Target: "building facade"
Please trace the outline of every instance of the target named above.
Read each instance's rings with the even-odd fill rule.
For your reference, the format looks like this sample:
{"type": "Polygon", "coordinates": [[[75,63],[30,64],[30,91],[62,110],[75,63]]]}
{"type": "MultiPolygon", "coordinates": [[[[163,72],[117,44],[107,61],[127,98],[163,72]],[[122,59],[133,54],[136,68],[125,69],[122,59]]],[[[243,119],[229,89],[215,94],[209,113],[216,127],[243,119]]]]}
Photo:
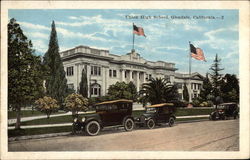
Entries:
{"type": "Polygon", "coordinates": [[[124,55],[118,55],[112,54],[107,50],[96,49],[81,45],[71,49],[61,52],[60,55],[62,59],[66,75],[68,86],[69,88],[73,89],[77,92],[79,89],[79,84],[81,80],[82,70],[86,71],[88,84],[89,94],[92,97],[102,96],[107,94],[109,86],[116,83],[118,80],[119,82],[123,81],[127,83],[131,81],[134,83],[138,92],[141,88],[142,84],[152,77],[157,78],[167,78],[172,84],[176,83],[178,87],[178,91],[180,95],[179,99],[183,99],[182,94],[183,86],[186,82],[186,84],[193,84],[189,88],[194,97],[199,95],[199,91],[201,87],[202,83],[202,77],[199,73],[192,74],[191,78],[189,78],[189,75],[181,74],[176,72],[175,64],[162,61],[157,61],[155,62],[146,60],[133,50],[131,52],[124,55]]]}

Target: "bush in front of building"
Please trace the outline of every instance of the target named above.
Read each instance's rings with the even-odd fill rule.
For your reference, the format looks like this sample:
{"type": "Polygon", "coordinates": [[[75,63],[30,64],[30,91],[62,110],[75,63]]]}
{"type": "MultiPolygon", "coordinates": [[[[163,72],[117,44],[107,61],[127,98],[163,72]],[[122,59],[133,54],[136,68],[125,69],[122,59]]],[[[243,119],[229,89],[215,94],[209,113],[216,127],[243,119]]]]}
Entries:
{"type": "Polygon", "coordinates": [[[53,99],[53,98],[46,96],[42,97],[44,98],[39,98],[39,99],[35,101],[36,106],[37,110],[41,111],[41,112],[46,114],[47,116],[48,119],[53,112],[57,112],[59,108],[59,104],[58,106],[57,102],[58,104],[57,100],[53,99]]]}
{"type": "Polygon", "coordinates": [[[88,99],[83,97],[82,95],[74,93],[73,93],[71,94],[66,97],[64,103],[65,101],[65,109],[72,112],[72,116],[74,117],[79,114],[77,113],[80,111],[84,111],[85,113],[88,109],[88,104],[89,106],[88,99]]]}

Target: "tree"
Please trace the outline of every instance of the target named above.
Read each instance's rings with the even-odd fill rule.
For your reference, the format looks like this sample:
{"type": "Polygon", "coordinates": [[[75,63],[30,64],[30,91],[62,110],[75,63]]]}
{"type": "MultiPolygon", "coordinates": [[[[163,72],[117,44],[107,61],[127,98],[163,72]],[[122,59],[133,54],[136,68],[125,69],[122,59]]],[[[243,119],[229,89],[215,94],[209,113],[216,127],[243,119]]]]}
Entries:
{"type": "Polygon", "coordinates": [[[151,78],[148,83],[144,83],[142,87],[142,90],[140,90],[141,99],[142,99],[144,103],[148,103],[148,102],[152,104],[164,103],[172,100],[173,99],[168,99],[167,95],[169,94],[173,94],[171,93],[172,91],[177,92],[171,87],[175,87],[169,83],[170,82],[165,79],[159,78],[151,78]]]}
{"type": "Polygon", "coordinates": [[[237,75],[226,74],[222,79],[221,89],[222,93],[222,97],[224,102],[239,102],[239,81],[236,76],[237,75]]]}
{"type": "Polygon", "coordinates": [[[41,112],[46,114],[48,119],[49,119],[50,115],[54,112],[58,111],[59,107],[59,105],[58,105],[56,100],[50,97],[44,96],[43,98],[39,98],[39,99],[35,101],[36,106],[37,110],[41,111],[41,112]]]}
{"type": "Polygon", "coordinates": [[[88,89],[87,74],[86,72],[83,68],[82,73],[81,81],[79,85],[80,86],[79,93],[84,97],[88,97],[88,89]]]}
{"type": "Polygon", "coordinates": [[[69,95],[65,98],[65,109],[66,109],[72,112],[72,115],[73,117],[78,114],[79,111],[84,111],[84,112],[88,110],[88,99],[83,97],[83,96],[79,94],[74,93],[69,95]]]}
{"type": "Polygon", "coordinates": [[[32,42],[24,35],[22,30],[20,26],[13,17],[8,24],[8,103],[12,109],[16,111],[17,115],[17,119],[15,127],[16,129],[20,129],[21,113],[21,108],[33,103],[34,100],[40,97],[43,93],[42,81],[41,58],[38,56],[33,55],[34,51],[32,48],[32,42]]]}
{"type": "Polygon", "coordinates": [[[134,102],[137,98],[137,94],[135,85],[131,82],[127,84],[124,82],[116,82],[115,84],[111,85],[110,86],[108,89],[108,97],[109,95],[111,99],[125,99],[134,100],[134,102]]]}
{"type": "Polygon", "coordinates": [[[205,78],[203,79],[203,83],[200,93],[200,97],[202,101],[210,101],[212,96],[212,85],[209,79],[208,73],[207,73],[205,78]]]}
{"type": "Polygon", "coordinates": [[[186,84],[187,83],[184,83],[183,96],[184,99],[187,103],[189,100],[189,95],[188,90],[186,84]]]}
{"type": "Polygon", "coordinates": [[[220,63],[221,59],[219,59],[217,54],[216,54],[214,62],[210,68],[211,72],[210,74],[211,78],[212,88],[212,93],[214,96],[213,103],[216,104],[216,109],[217,107],[217,106],[221,101],[221,95],[222,97],[220,88],[221,82],[222,74],[218,73],[224,69],[220,68],[220,63]]]}
{"type": "Polygon", "coordinates": [[[57,100],[61,106],[67,94],[67,81],[65,76],[65,72],[63,66],[59,53],[59,47],[58,43],[57,34],[54,21],[53,20],[51,27],[51,31],[49,45],[48,51],[45,53],[44,58],[44,64],[46,71],[46,75],[45,80],[46,80],[45,84],[46,88],[46,94],[53,98],[57,100]]]}

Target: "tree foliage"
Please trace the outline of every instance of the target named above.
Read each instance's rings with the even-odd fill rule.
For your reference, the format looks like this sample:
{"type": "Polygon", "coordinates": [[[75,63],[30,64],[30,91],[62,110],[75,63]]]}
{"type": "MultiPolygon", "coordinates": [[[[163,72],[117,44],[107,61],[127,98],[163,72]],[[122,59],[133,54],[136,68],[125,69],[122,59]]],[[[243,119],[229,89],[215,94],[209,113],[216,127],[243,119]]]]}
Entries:
{"type": "Polygon", "coordinates": [[[159,78],[151,78],[148,83],[143,84],[142,89],[141,91],[140,89],[141,100],[144,104],[147,103],[155,104],[167,102],[174,100],[178,98],[177,87],[171,84],[170,83],[170,82],[165,79],[159,78]]]}
{"type": "Polygon", "coordinates": [[[63,66],[59,53],[59,47],[58,43],[57,34],[54,21],[53,20],[51,27],[51,31],[49,44],[48,51],[45,53],[44,58],[44,64],[46,71],[46,78],[45,76],[46,81],[45,85],[46,87],[46,94],[57,100],[60,105],[62,104],[67,94],[67,81],[65,76],[65,72],[63,66]]]}
{"type": "Polygon", "coordinates": [[[79,94],[74,93],[69,95],[65,98],[65,109],[70,110],[68,111],[72,111],[72,115],[73,117],[76,113],[77,115],[79,111],[84,111],[84,112],[88,110],[88,99],[83,97],[83,96],[79,94]]]}
{"type": "Polygon", "coordinates": [[[137,98],[137,94],[136,87],[133,83],[134,82],[129,82],[128,84],[124,82],[116,82],[115,84],[111,85],[110,86],[108,89],[108,96],[110,96],[112,100],[113,99],[127,99],[131,100],[136,101],[137,98]]]}
{"type": "Polygon", "coordinates": [[[184,100],[187,102],[189,102],[189,95],[186,83],[184,83],[183,96],[184,100]]]}
{"type": "Polygon", "coordinates": [[[34,100],[38,98],[43,94],[42,77],[43,73],[42,72],[41,59],[39,56],[35,56],[32,47],[32,42],[24,35],[22,30],[20,26],[13,17],[8,24],[8,103],[13,109],[17,111],[17,120],[15,128],[18,129],[20,128],[20,119],[21,119],[20,115],[21,107],[24,107],[29,104],[32,104],[34,100]]]}
{"type": "Polygon", "coordinates": [[[222,79],[221,88],[223,101],[226,102],[239,102],[239,81],[236,76],[237,75],[231,74],[233,75],[229,74],[226,74],[222,79]]]}
{"type": "Polygon", "coordinates": [[[209,78],[208,73],[207,73],[205,78],[203,79],[203,83],[200,93],[200,97],[202,101],[209,101],[213,99],[212,96],[213,98],[212,91],[212,85],[209,78]]]}
{"type": "Polygon", "coordinates": [[[221,87],[220,89],[221,84],[222,74],[220,74],[220,70],[221,71],[224,69],[220,68],[220,63],[221,59],[219,59],[217,54],[216,54],[214,62],[210,68],[211,72],[210,74],[211,78],[212,88],[212,94],[214,95],[213,102],[213,103],[217,105],[217,104],[221,102],[221,87]]]}
{"type": "Polygon", "coordinates": [[[42,98],[40,98],[37,100],[35,102],[37,110],[41,111],[41,112],[46,114],[48,119],[52,113],[58,111],[59,107],[59,105],[58,105],[56,100],[50,97],[45,96],[42,98]]]}
{"type": "Polygon", "coordinates": [[[80,87],[79,92],[82,96],[87,98],[88,96],[88,89],[87,74],[86,72],[83,68],[82,73],[82,75],[80,84],[79,85],[80,87]]]}

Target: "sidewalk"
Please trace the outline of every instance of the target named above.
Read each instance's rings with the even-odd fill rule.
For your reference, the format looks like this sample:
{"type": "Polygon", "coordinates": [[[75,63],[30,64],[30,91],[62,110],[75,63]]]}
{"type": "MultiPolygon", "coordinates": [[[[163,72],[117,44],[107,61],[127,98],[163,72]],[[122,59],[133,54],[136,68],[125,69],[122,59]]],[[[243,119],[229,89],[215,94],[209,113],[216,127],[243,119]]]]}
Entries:
{"type": "MultiPolygon", "coordinates": [[[[40,128],[55,127],[66,126],[70,126],[73,124],[71,123],[64,123],[60,124],[53,124],[37,125],[24,125],[20,127],[24,129],[33,128],[40,128]]],[[[209,115],[197,115],[195,116],[179,116],[175,118],[179,119],[192,118],[200,118],[207,117],[208,119],[209,115]]],[[[14,126],[10,126],[9,125],[8,130],[14,129],[16,127],[14,126]]]]}
{"type": "MultiPolygon", "coordinates": [[[[24,122],[33,120],[47,118],[47,115],[41,115],[43,116],[39,116],[25,117],[21,118],[21,122],[24,122]]],[[[72,112],[69,112],[65,113],[52,115],[49,117],[57,117],[61,116],[70,115],[72,114],[72,112]]],[[[14,124],[16,123],[16,119],[8,119],[8,125],[14,124]]],[[[79,112],[79,114],[86,113],[91,113],[94,111],[90,111],[86,112],[79,112]]]]}

